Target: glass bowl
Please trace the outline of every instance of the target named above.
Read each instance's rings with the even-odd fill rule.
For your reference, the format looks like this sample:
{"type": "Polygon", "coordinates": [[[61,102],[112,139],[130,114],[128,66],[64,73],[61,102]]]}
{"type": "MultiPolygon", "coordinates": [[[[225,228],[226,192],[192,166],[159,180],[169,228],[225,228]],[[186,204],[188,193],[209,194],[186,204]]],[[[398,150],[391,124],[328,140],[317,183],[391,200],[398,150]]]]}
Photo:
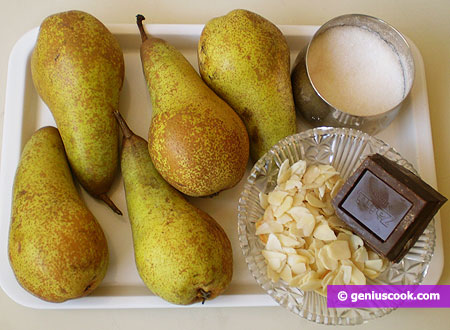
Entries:
{"type": "MultiPolygon", "coordinates": [[[[327,299],[315,292],[305,292],[295,287],[291,287],[281,279],[275,283],[267,276],[265,259],[261,253],[264,245],[255,234],[255,223],[265,213],[259,202],[259,192],[271,192],[275,188],[279,169],[284,159],[289,159],[291,165],[302,158],[308,164],[329,164],[335,167],[344,179],[348,178],[364,159],[370,154],[379,153],[417,174],[413,166],[391,147],[382,141],[358,130],[343,128],[319,127],[302,132],[285,138],[270,149],[253,167],[241,194],[238,205],[238,233],[241,248],[251,273],[258,283],[277,303],[302,317],[319,324],[342,325],[352,325],[364,323],[371,319],[383,316],[391,312],[393,308],[327,308],[327,299]]],[[[390,264],[386,270],[375,280],[367,279],[367,284],[413,285],[421,283],[427,271],[435,247],[435,229],[433,220],[407,255],[398,264],[390,264]]]]}

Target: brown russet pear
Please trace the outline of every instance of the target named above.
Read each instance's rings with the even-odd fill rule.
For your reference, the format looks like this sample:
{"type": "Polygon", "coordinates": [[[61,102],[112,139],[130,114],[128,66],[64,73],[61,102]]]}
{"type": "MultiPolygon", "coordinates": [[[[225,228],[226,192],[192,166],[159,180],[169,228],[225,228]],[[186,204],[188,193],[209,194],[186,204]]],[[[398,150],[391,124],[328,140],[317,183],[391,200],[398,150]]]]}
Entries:
{"type": "Polygon", "coordinates": [[[236,9],[224,16],[215,18],[207,22],[201,34],[198,46],[198,53],[199,71],[204,81],[239,114],[246,126],[250,141],[250,152],[252,159],[256,161],[281,139],[296,132],[296,117],[290,77],[290,52],[286,39],[278,28],[274,24],[257,14],[246,10],[236,9]]]}
{"type": "Polygon", "coordinates": [[[148,137],[149,151],[154,165],[167,182],[188,196],[207,196],[235,186],[242,178],[246,169],[249,153],[248,134],[242,121],[228,104],[221,99],[204,83],[199,75],[183,55],[174,47],[163,40],[146,34],[142,25],[143,15],[138,15],[137,20],[142,40],[140,52],[143,70],[152,103],[152,118],[148,137]]]}
{"type": "Polygon", "coordinates": [[[56,128],[49,126],[40,129],[33,134],[24,147],[14,181],[12,209],[12,215],[9,236],[8,252],[11,266],[20,285],[31,293],[44,300],[52,302],[60,302],[88,295],[98,286],[106,274],[109,258],[107,242],[101,227],[80,196],[74,184],[60,135],[56,128]]]}
{"type": "Polygon", "coordinates": [[[31,71],[34,84],[39,94],[52,113],[63,140],[71,168],[79,182],[91,195],[104,201],[117,213],[121,214],[106,194],[109,190],[117,173],[119,153],[119,131],[113,113],[119,107],[119,96],[124,77],[124,61],[123,54],[118,42],[108,29],[97,19],[88,13],[77,11],[68,11],[49,16],[42,22],[31,60],[31,71]]]}
{"type": "Polygon", "coordinates": [[[153,293],[174,304],[186,305],[216,297],[226,289],[232,278],[233,265],[231,244],[225,232],[215,220],[206,213],[191,204],[176,190],[163,179],[153,165],[149,154],[147,141],[132,132],[118,112],[115,112],[124,134],[121,156],[121,168],[125,189],[127,206],[132,232],[136,265],[140,276],[146,285],[153,293]]]}

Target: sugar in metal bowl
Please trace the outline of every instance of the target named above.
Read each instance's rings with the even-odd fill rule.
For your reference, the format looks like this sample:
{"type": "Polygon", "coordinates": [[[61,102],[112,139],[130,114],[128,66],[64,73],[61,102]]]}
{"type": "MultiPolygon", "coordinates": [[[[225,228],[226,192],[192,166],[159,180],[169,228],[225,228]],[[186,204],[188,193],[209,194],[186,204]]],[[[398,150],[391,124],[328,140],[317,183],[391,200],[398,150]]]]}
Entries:
{"type": "Polygon", "coordinates": [[[298,55],[291,75],[295,102],[297,111],[314,126],[325,126],[357,128],[370,134],[376,134],[390,124],[400,110],[412,87],[414,79],[414,62],[408,43],[400,33],[384,21],[367,15],[352,14],[337,17],[322,25],[305,48],[298,55]]]}

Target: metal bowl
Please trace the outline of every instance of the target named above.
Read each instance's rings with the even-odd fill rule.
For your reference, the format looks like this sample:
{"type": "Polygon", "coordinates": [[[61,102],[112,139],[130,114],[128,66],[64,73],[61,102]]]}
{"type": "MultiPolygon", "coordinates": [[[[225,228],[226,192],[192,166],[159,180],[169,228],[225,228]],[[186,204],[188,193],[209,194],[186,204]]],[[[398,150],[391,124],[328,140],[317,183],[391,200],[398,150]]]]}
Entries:
{"type": "Polygon", "coordinates": [[[365,15],[355,14],[350,14],[337,17],[322,25],[305,48],[297,56],[291,76],[294,98],[297,112],[306,120],[315,127],[320,126],[347,127],[359,129],[369,134],[374,135],[388,126],[396,116],[410,92],[413,84],[415,71],[413,57],[408,43],[401,33],[387,23],[377,18],[365,15]],[[376,115],[368,116],[358,116],[347,113],[335,107],[326,100],[317,90],[312,81],[308,68],[308,59],[310,44],[320,35],[332,27],[343,26],[357,26],[375,33],[379,36],[395,51],[399,58],[403,70],[404,86],[403,97],[401,101],[391,109],[376,115]]]}

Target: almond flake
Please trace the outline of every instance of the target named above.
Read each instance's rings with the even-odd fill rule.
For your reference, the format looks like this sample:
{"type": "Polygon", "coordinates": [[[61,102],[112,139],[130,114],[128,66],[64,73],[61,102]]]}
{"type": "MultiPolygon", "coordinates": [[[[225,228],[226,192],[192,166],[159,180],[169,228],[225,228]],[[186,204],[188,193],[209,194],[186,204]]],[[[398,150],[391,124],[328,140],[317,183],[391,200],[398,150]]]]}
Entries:
{"type": "Polygon", "coordinates": [[[290,266],[286,264],[282,270],[280,274],[280,278],[285,281],[289,283],[292,279],[292,272],[290,266]]]}
{"type": "Polygon", "coordinates": [[[273,270],[280,273],[285,264],[287,258],[285,254],[283,253],[272,251],[266,250],[262,250],[262,254],[265,258],[267,262],[269,267],[273,270]]]}
{"type": "Polygon", "coordinates": [[[291,196],[287,196],[284,200],[282,204],[277,208],[276,208],[274,212],[274,216],[277,218],[281,216],[292,207],[293,199],[291,196]]]}
{"type": "Polygon", "coordinates": [[[274,251],[278,251],[282,252],[283,251],[281,243],[277,237],[273,234],[269,234],[267,243],[266,244],[266,250],[274,251]]]}
{"type": "Polygon", "coordinates": [[[269,206],[268,199],[268,195],[262,192],[259,193],[259,198],[260,206],[264,209],[265,209],[269,206]]]}
{"type": "Polygon", "coordinates": [[[306,162],[303,160],[299,160],[291,166],[291,169],[292,173],[297,175],[300,177],[302,177],[304,174],[306,170],[306,162]]]}
{"type": "Polygon", "coordinates": [[[338,240],[331,242],[328,247],[329,254],[331,258],[338,260],[346,259],[350,259],[351,257],[351,253],[348,242],[343,240],[338,240]]]}
{"type": "Polygon", "coordinates": [[[283,202],[286,197],[288,196],[288,192],[276,190],[274,190],[268,194],[268,200],[269,204],[276,206],[280,206],[283,202]]]}
{"type": "Polygon", "coordinates": [[[321,223],[323,224],[319,224],[314,230],[313,237],[321,240],[326,241],[336,240],[336,236],[332,229],[327,225],[329,224],[321,223]]]}

